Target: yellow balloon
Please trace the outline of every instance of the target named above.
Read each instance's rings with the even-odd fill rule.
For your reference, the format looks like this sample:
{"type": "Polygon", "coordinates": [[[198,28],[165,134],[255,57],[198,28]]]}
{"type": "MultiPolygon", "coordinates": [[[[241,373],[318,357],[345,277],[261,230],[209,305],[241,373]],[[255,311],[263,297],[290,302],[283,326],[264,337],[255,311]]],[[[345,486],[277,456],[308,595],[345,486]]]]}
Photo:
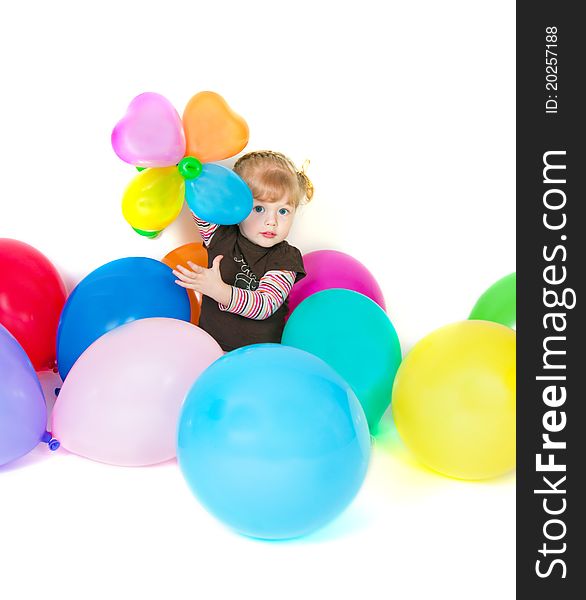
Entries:
{"type": "Polygon", "coordinates": [[[393,389],[392,410],[397,430],[408,448],[428,467],[445,475],[461,479],[485,479],[503,474],[515,468],[516,422],[516,334],[511,328],[489,321],[463,321],[440,328],[417,343],[404,359],[397,373],[393,389]]]}
{"type": "Polygon", "coordinates": [[[146,231],[160,231],[172,222],[179,214],[183,206],[185,188],[184,180],[179,173],[176,166],[162,168],[153,168],[145,169],[135,176],[125,191],[122,202],[122,210],[124,218],[133,228],[146,231]]]}

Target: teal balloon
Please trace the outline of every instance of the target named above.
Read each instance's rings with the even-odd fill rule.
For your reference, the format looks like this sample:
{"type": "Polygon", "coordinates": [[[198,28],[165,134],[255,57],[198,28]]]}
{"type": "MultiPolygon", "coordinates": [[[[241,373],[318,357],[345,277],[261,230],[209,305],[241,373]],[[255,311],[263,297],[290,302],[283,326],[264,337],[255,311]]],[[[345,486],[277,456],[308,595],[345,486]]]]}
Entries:
{"type": "Polygon", "coordinates": [[[356,394],[364,410],[370,429],[374,430],[391,401],[392,388],[395,376],[402,359],[400,344],[396,331],[384,310],[371,299],[355,291],[343,289],[329,289],[311,295],[298,305],[291,315],[285,326],[282,338],[282,344],[305,350],[319,357],[335,369],[348,383],[356,394]]]}
{"type": "Polygon", "coordinates": [[[469,320],[483,320],[495,322],[513,328],[516,326],[516,273],[512,273],[499,280],[487,289],[478,300],[470,313],[469,320]]]}
{"type": "Polygon", "coordinates": [[[185,179],[185,199],[192,212],[202,219],[209,222],[222,225],[228,225],[240,223],[250,214],[253,204],[252,192],[246,183],[233,171],[220,165],[212,163],[205,163],[201,173],[196,179],[185,179]]]}
{"type": "Polygon", "coordinates": [[[366,475],[370,454],[370,437],[364,413],[352,389],[332,368],[312,354],[278,344],[259,344],[240,348],[221,357],[200,375],[187,395],[179,420],[177,457],[181,471],[195,496],[217,518],[240,533],[261,539],[287,539],[305,535],[327,524],[347,507],[360,489],[366,475]]]}

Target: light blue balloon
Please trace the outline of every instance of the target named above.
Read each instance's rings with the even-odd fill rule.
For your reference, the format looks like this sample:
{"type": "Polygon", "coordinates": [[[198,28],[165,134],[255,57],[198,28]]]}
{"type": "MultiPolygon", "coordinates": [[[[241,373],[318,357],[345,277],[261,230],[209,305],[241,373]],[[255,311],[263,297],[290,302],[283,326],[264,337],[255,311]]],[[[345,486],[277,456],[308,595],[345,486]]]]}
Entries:
{"type": "MultiPolygon", "coordinates": [[[[68,298],[62,311],[57,332],[57,363],[60,375],[63,381],[80,355],[100,336],[119,326],[141,318],[166,317],[189,321],[191,312],[189,298],[185,289],[175,284],[175,278],[170,267],[159,261],[144,257],[128,257],[109,262],[90,273],[78,284],[68,298]]],[[[151,342],[156,345],[157,340],[151,342]]]]}
{"type": "Polygon", "coordinates": [[[215,224],[228,225],[239,223],[247,217],[252,209],[253,201],[252,192],[246,183],[233,171],[220,165],[212,163],[203,164],[202,173],[198,178],[185,180],[185,199],[190,208],[199,218],[215,224]]]}
{"type": "Polygon", "coordinates": [[[196,496],[208,510],[224,523],[245,535],[267,539],[287,539],[310,533],[332,520],[348,506],[362,485],[367,469],[370,453],[370,437],[364,412],[350,386],[322,360],[302,350],[275,344],[260,344],[241,348],[227,354],[211,365],[197,380],[188,394],[179,420],[177,456],[182,473],[196,496]]]}
{"type": "Polygon", "coordinates": [[[295,308],[285,326],[282,337],[282,344],[299,348],[320,357],[348,382],[357,396],[365,412],[371,431],[375,432],[380,420],[391,401],[394,378],[402,359],[400,343],[395,329],[385,311],[370,298],[353,290],[334,288],[317,292],[309,296],[295,308]]]}

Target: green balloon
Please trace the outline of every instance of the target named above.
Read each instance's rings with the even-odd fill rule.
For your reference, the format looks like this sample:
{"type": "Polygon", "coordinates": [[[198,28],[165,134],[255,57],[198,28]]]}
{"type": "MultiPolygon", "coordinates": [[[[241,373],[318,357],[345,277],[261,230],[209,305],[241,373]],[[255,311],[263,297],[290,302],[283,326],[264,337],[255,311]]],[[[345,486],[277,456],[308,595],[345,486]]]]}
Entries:
{"type": "Polygon", "coordinates": [[[476,303],[469,316],[469,320],[481,320],[492,321],[512,328],[516,326],[516,272],[502,278],[485,291],[476,303]]]}
{"type": "Polygon", "coordinates": [[[139,229],[133,227],[133,230],[140,235],[146,237],[150,239],[154,239],[158,237],[162,230],[156,231],[147,231],[139,229]]]}
{"type": "Polygon", "coordinates": [[[286,323],[282,338],[282,344],[305,350],[321,358],[338,372],[353,389],[364,410],[369,427],[372,433],[390,403],[394,378],[401,361],[401,347],[395,330],[385,311],[371,299],[355,291],[335,288],[314,293],[297,306],[286,323]]]}
{"type": "Polygon", "coordinates": [[[140,172],[146,169],[145,167],[136,166],[137,171],[140,172]]]}

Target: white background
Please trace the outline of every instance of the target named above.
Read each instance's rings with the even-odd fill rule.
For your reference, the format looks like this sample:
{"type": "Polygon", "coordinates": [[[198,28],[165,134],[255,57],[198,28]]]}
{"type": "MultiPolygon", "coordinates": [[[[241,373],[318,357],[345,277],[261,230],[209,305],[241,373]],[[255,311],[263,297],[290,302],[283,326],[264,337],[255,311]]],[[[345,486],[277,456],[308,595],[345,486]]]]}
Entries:
{"type": "MultiPolygon", "coordinates": [[[[124,256],[160,257],[197,236],[186,212],[155,241],[136,236],[121,216],[121,193],[136,171],[118,159],[110,147],[110,132],[134,96],[147,90],[164,94],[181,113],[190,96],[201,90],[218,91],[248,122],[252,134],[247,150],[269,148],[287,153],[299,164],[308,157],[316,198],[299,213],[289,241],[305,252],[328,247],[344,251],[363,262],[378,280],[404,351],[437,327],[466,317],[479,295],[494,281],[515,270],[515,4],[507,0],[484,2],[356,2],[322,3],[139,1],[111,3],[67,2],[4,4],[0,11],[1,94],[0,99],[0,236],[20,239],[38,248],[58,267],[69,289],[97,266],[124,256]]],[[[5,598],[218,598],[514,598],[515,574],[514,475],[484,483],[457,482],[422,470],[405,451],[386,416],[366,481],[354,504],[334,523],[303,540],[281,543],[254,542],[229,531],[207,514],[190,494],[175,462],[139,470],[102,465],[61,451],[52,455],[43,447],[0,471],[0,597],[5,598]]],[[[50,405],[58,378],[47,373],[41,377],[50,405]]]]}

